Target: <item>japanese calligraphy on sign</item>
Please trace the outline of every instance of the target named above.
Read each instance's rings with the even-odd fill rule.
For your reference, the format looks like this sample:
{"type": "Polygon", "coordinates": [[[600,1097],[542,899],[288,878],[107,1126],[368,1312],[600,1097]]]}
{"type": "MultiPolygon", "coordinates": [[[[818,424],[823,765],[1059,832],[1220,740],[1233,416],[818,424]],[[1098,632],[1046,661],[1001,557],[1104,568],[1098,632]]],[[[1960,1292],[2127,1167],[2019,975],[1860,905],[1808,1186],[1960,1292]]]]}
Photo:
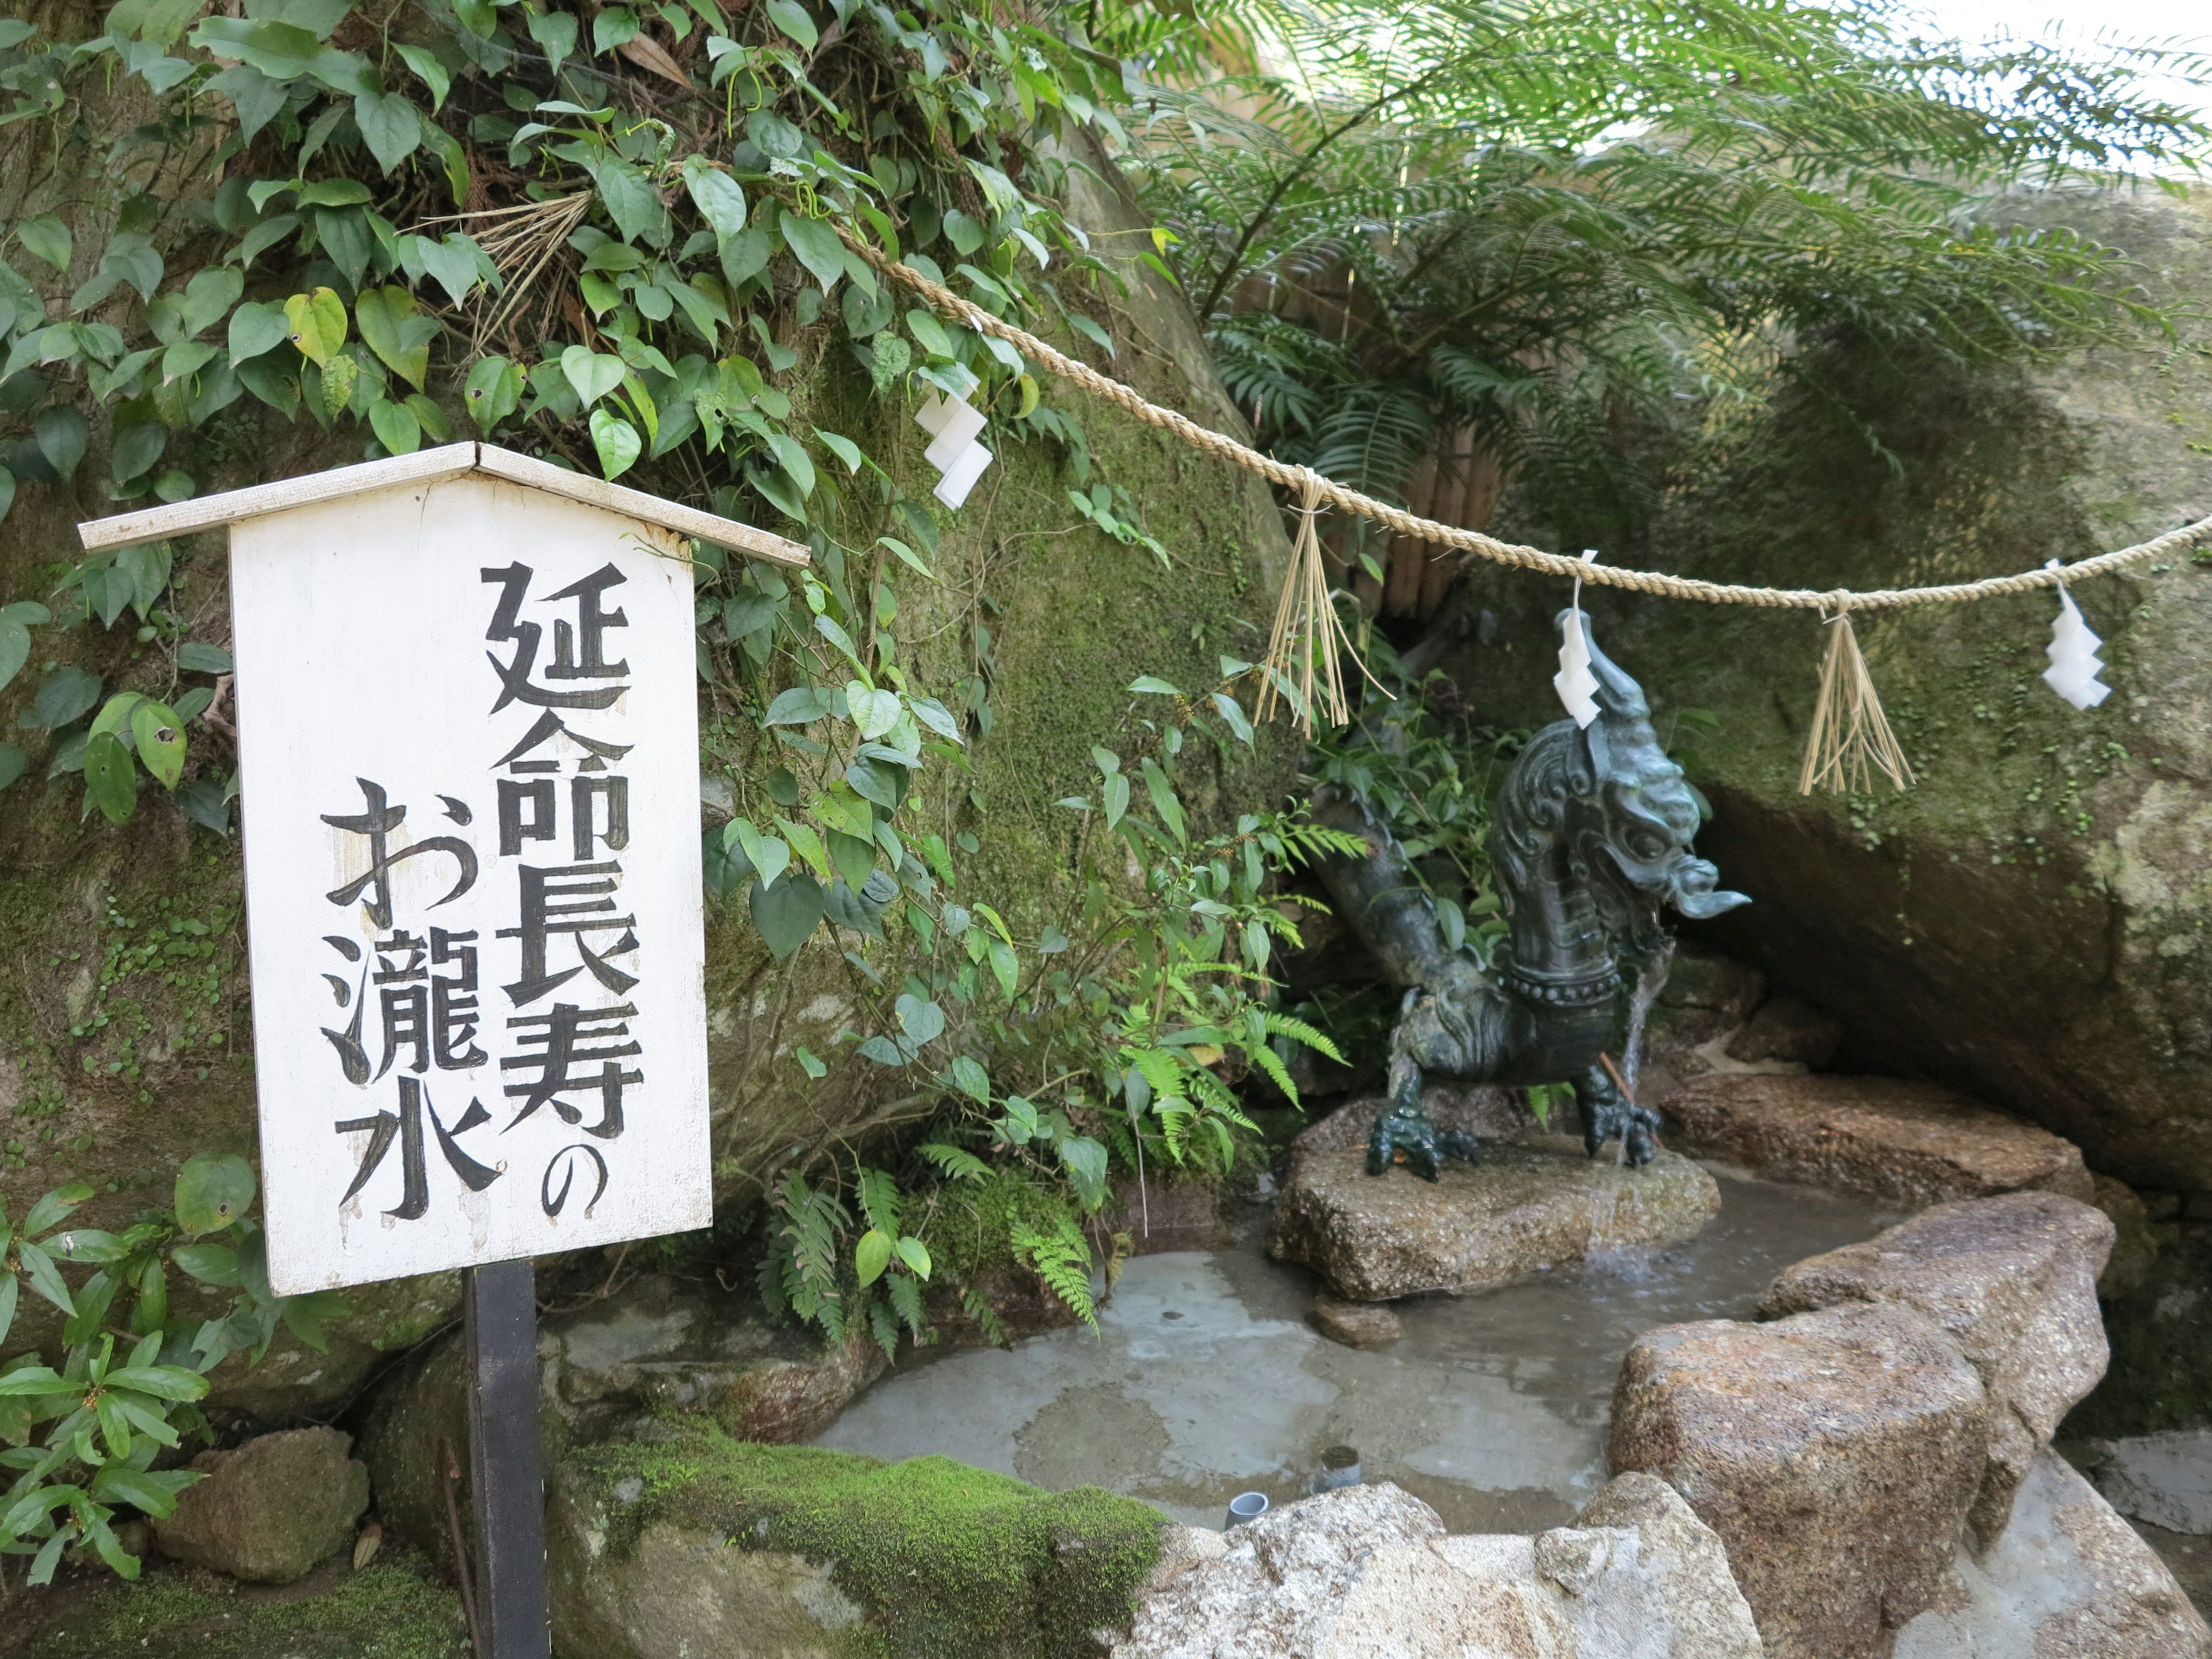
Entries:
{"type": "Polygon", "coordinates": [[[678,538],[621,514],[476,475],[317,503],[233,527],[233,586],[257,1066],[271,1284],[289,1294],[699,1227],[710,1220],[691,570],[678,538]]]}

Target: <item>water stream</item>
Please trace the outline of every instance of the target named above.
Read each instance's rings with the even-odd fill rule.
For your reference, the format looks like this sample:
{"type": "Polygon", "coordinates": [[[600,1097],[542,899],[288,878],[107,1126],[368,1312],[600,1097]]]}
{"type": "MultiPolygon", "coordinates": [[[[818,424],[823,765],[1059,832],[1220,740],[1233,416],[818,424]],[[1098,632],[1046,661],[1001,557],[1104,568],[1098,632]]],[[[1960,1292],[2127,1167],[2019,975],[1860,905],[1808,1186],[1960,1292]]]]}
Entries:
{"type": "Polygon", "coordinates": [[[1280,1504],[1305,1494],[1324,1448],[1346,1443],[1359,1449],[1367,1479],[1391,1479],[1434,1505],[1454,1532],[1527,1531],[1564,1522],[1603,1481],[1609,1402],[1620,1358],[1634,1336],[1654,1326],[1704,1318],[1748,1316],[1773,1274],[1800,1258],[1872,1235],[1905,1213],[1856,1196],[1771,1183],[1717,1166],[1724,1202],[1719,1216],[1687,1244],[1552,1273],[1473,1297],[1429,1297],[1399,1304],[1405,1335],[1383,1351],[1356,1351],[1320,1338],[1304,1321],[1314,1276],[1264,1255],[1265,1212],[1254,1210],[1231,1249],[1141,1257],[1128,1264],[1094,1334],[1082,1328],[1047,1333],[1006,1350],[970,1350],[905,1361],[860,1400],[815,1443],[894,1459],[934,1452],[1054,1489],[1095,1484],[1147,1501],[1180,1520],[1218,1527],[1229,1497],[1256,1488],[1280,1504]]]}

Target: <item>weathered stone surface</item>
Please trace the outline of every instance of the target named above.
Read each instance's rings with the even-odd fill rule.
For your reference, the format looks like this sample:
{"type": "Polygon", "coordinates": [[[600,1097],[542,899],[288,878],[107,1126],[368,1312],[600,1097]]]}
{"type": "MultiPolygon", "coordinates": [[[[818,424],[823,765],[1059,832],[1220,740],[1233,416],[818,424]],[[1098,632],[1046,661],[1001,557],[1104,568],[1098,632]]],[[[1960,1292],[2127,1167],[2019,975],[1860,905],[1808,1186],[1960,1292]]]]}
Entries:
{"type": "Polygon", "coordinates": [[[1429,1291],[1474,1291],[1502,1285],[1538,1270],[1577,1263],[1595,1251],[1658,1245],[1694,1235],[1719,1208],[1719,1191],[1711,1175],[1686,1159],[1666,1152],[1641,1170],[1586,1157],[1579,1143],[1563,1137],[1490,1144],[1480,1166],[1449,1162],[1435,1184],[1395,1168],[1379,1178],[1366,1176],[1364,1151],[1298,1151],[1276,1211],[1269,1249],[1279,1258],[1301,1261],[1325,1274],[1336,1295],[1354,1301],[1381,1301],[1429,1291]]]}
{"type": "Polygon", "coordinates": [[[353,1542],[355,1523],[369,1503],[368,1470],[349,1456],[351,1437],[325,1426],[265,1434],[234,1449],[202,1451],[190,1466],[209,1477],[183,1492],[173,1516],[152,1522],[157,1547],[171,1559],[258,1583],[287,1583],[303,1577],[319,1562],[353,1542]]]}
{"type": "Polygon", "coordinates": [[[1660,1101],[1673,1146],[1747,1165],[1764,1175],[1923,1204],[2022,1189],[2050,1190],[2087,1201],[2094,1193],[2077,1147],[2042,1130],[2002,1115],[1940,1085],[1883,1078],[1739,1073],[1711,1074],[1678,1085],[1660,1101]]]}
{"type": "Polygon", "coordinates": [[[1761,1317],[1771,1318],[1853,1303],[1897,1303],[1919,1310],[1948,1335],[1979,1374],[1990,1401],[1990,1465],[1970,1518],[1977,1535],[1986,1541],[2002,1528],[2017,1487],[2047,1448],[2060,1420],[2102,1377],[2108,1355],[2096,1294],[2096,1279],[2110,1251],[2115,1229],[2103,1212],[2050,1193],[2018,1193],[1937,1206],[1869,1241],[1801,1261],[1778,1276],[1761,1303],[1761,1317]]]}
{"type": "Polygon", "coordinates": [[[1627,1354],[1614,1398],[1609,1457],[1614,1470],[1642,1470],[1666,1480],[1723,1541],[1736,1581],[1756,1618],[1770,1659],[1845,1659],[1879,1652],[1895,1630],[1936,1601],[1984,1471],[1989,1407],[1978,1376],[1948,1339],[1923,1316],[1903,1306],[1875,1304],[1832,1309],[1757,1325],[1717,1321],[1662,1328],[1640,1336],[1627,1354]]]}
{"type": "Polygon", "coordinates": [[[962,1655],[966,1659],[1019,1659],[1097,1651],[1090,1632],[1127,1624],[1136,1595],[1159,1565],[1163,1521],[1145,1505],[1093,1489],[1048,1493],[994,1474],[931,1456],[895,1464],[814,1447],[766,1447],[733,1441],[708,1420],[678,1413],[659,1419],[652,1439],[575,1451],[555,1467],[549,1486],[548,1521],[555,1650],[561,1659],[852,1659],[856,1654],[962,1655]]]}
{"type": "Polygon", "coordinates": [[[2212,1634],[2157,1555],[2063,1460],[2046,1452],[2022,1485],[2004,1533],[1978,1559],[1963,1549],[1938,1602],[1908,1623],[1898,1635],[1893,1659],[2203,1659],[2212,1653],[2212,1634]]]}
{"type": "MultiPolygon", "coordinates": [[[[603,1439],[660,1410],[700,1411],[742,1439],[773,1443],[800,1441],[823,1429],[886,1364],[880,1348],[862,1331],[834,1346],[809,1331],[769,1319],[750,1291],[725,1294],[717,1286],[656,1275],[632,1282],[619,1295],[544,1319],[540,1331],[541,1427],[549,1457],[603,1439]]],[[[381,1518],[441,1561],[451,1553],[438,1445],[450,1441],[465,1479],[469,1462],[462,1343],[458,1332],[428,1351],[382,1391],[363,1437],[362,1451],[374,1474],[381,1518]]]]}
{"type": "Polygon", "coordinates": [[[1349,1302],[1323,1294],[1316,1295],[1308,1310],[1308,1321],[1323,1335],[1346,1346],[1362,1349],[1381,1348],[1398,1340],[1403,1335],[1403,1324],[1397,1313],[1379,1304],[1349,1302]]]}
{"type": "Polygon", "coordinates": [[[1113,1647],[1114,1659],[1758,1659],[1760,1644],[1748,1610],[1729,1577],[1719,1541],[1662,1482],[1629,1476],[1641,1486],[1604,1492],[1592,1507],[1620,1517],[1602,1526],[1584,1521],[1538,1535],[1447,1535],[1434,1510],[1389,1483],[1341,1489],[1278,1510],[1208,1545],[1179,1547],[1145,1593],[1127,1637],[1113,1647]]]}
{"type": "Polygon", "coordinates": [[[1761,1005],[1744,1028],[1729,1037],[1724,1050],[1729,1057],[1743,1062],[1782,1061],[1816,1067],[1828,1064],[1843,1039],[1843,1023],[1827,1012],[1791,997],[1776,997],[1761,1005]]]}
{"type": "Polygon", "coordinates": [[[2103,1456],[2094,1472],[2096,1486],[2116,1510],[2172,1532],[2212,1535],[2212,1428],[2166,1431],[2106,1442],[2098,1449],[2103,1456]]]}

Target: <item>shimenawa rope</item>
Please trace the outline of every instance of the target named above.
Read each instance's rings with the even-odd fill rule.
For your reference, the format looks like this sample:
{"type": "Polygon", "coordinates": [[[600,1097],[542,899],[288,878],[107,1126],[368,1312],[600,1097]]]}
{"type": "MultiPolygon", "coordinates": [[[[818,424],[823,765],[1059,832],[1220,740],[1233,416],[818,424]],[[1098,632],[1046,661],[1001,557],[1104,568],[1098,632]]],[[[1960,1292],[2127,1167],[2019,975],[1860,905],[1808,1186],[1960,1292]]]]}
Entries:
{"type": "Polygon", "coordinates": [[[1319,501],[1384,525],[1395,533],[1468,551],[1492,562],[1636,592],[1704,602],[1776,608],[1866,611],[1966,601],[2068,586],[2160,556],[2181,554],[2212,537],[2212,518],[2203,519],[2143,544],[2092,556],[2054,571],[2046,568],[1963,583],[1869,591],[1766,588],[1599,565],[1430,520],[1361,494],[1304,468],[1277,460],[1145,398],[1140,394],[978,307],[836,226],[845,242],[872,268],[910,289],[963,325],[1006,341],[1056,375],[1118,406],[1142,422],[1172,432],[1189,445],[1305,495],[1310,479],[1319,501]]]}

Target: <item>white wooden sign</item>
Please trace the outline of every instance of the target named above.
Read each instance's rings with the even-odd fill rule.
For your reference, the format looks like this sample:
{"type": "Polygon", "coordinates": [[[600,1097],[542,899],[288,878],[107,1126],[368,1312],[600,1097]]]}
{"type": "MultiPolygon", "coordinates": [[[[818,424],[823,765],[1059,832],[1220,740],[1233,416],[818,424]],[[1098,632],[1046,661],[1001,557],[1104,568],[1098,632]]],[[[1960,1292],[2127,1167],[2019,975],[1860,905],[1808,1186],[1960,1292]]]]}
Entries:
{"type": "Polygon", "coordinates": [[[289,1294],[697,1228],[712,1212],[703,986],[692,565],[665,511],[644,518],[618,508],[650,499],[467,444],[440,475],[331,489],[362,467],[238,496],[323,485],[321,497],[235,518],[231,529],[234,646],[264,1208],[271,1285],[289,1294]]]}

